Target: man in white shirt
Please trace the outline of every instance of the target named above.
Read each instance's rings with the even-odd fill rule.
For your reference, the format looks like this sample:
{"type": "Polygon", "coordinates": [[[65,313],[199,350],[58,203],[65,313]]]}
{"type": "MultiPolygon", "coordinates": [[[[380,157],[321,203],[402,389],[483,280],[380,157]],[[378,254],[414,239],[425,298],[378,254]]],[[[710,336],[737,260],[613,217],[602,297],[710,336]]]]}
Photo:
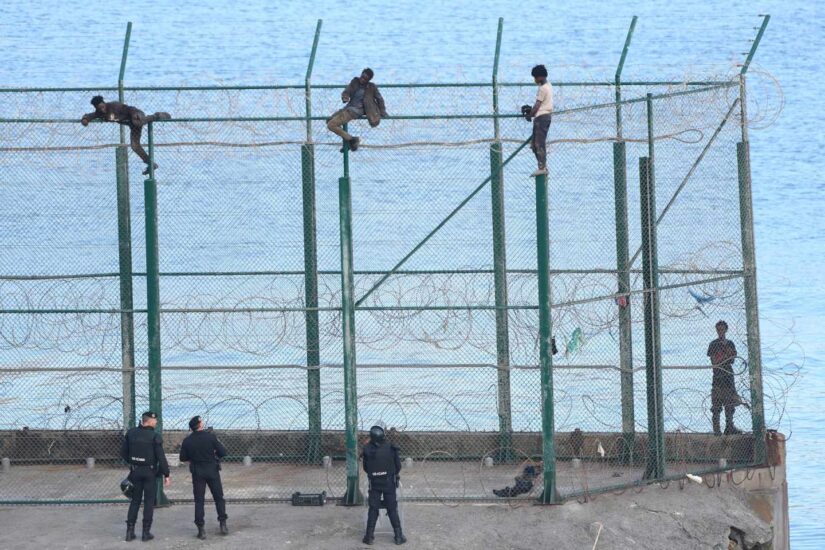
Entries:
{"type": "Polygon", "coordinates": [[[553,109],[553,96],[552,87],[547,79],[548,73],[545,65],[538,65],[532,68],[531,73],[539,87],[535,103],[527,116],[528,120],[533,119],[533,135],[531,141],[531,149],[537,157],[538,169],[530,177],[547,174],[546,161],[546,145],[547,135],[551,122],[551,117],[553,109]]]}

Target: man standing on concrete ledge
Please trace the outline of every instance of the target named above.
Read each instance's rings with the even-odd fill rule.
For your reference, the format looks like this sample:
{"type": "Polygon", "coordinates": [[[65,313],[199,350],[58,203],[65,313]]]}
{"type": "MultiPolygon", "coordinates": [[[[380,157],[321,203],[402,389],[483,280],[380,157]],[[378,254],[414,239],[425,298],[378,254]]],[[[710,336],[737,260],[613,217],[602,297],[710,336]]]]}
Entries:
{"type": "Polygon", "coordinates": [[[150,531],[153,519],[153,514],[156,492],[156,477],[158,473],[164,476],[164,484],[168,487],[171,483],[170,471],[162,445],[162,438],[154,429],[157,424],[157,413],[150,411],[143,413],[140,426],[130,429],[123,440],[121,451],[121,456],[130,466],[130,473],[128,477],[134,487],[132,497],[127,516],[127,528],[126,541],[133,541],[136,537],[134,530],[140,505],[143,499],[143,528],[141,540],[145,542],[154,538],[150,531]]]}
{"type": "Polygon", "coordinates": [[[189,421],[189,426],[192,433],[183,440],[179,457],[181,462],[189,462],[189,468],[192,475],[193,491],[195,503],[195,521],[198,531],[197,538],[202,539],[206,538],[204,526],[205,506],[205,490],[208,485],[216,507],[221,535],[228,535],[226,507],[220,474],[220,459],[228,454],[226,449],[211,430],[206,430],[201,416],[195,416],[189,421]]]}
{"type": "Polygon", "coordinates": [[[545,65],[538,65],[532,68],[531,74],[534,78],[535,83],[539,85],[535,103],[532,107],[526,105],[522,107],[522,112],[527,120],[533,122],[533,131],[530,146],[536,157],[538,164],[537,170],[531,174],[531,177],[547,174],[546,161],[546,144],[547,136],[551,122],[551,117],[553,110],[553,96],[552,87],[547,79],[548,73],[545,65]]]}
{"type": "Polygon", "coordinates": [[[718,337],[709,344],[707,355],[711,360],[713,371],[711,397],[711,406],[713,431],[715,435],[721,435],[720,414],[724,407],[726,424],[724,435],[742,434],[741,430],[735,427],[733,419],[736,406],[743,402],[736,392],[733,362],[737,355],[737,351],[734,343],[725,337],[729,325],[723,320],[719,320],[715,326],[718,337]]]}
{"type": "Polygon", "coordinates": [[[382,117],[387,117],[384,100],[376,85],[371,82],[374,74],[371,68],[365,68],[359,77],[354,78],[342,93],[342,101],[346,103],[345,107],[335,112],[327,122],[328,129],[341,137],[344,141],[348,142],[351,150],[356,152],[361,139],[352,136],[342,128],[344,124],[366,115],[371,127],[377,127],[382,117]]]}

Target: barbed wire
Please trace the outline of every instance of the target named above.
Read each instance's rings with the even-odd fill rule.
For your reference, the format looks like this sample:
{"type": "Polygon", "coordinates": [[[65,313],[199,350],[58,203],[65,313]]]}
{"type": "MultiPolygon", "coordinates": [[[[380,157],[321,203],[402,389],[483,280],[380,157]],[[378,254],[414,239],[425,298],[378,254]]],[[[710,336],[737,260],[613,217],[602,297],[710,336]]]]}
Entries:
{"type": "MultiPolygon", "coordinates": [[[[535,239],[529,193],[508,179],[508,258],[518,267],[507,274],[509,363],[500,365],[496,326],[496,282],[488,259],[492,243],[488,226],[462,222],[425,251],[424,270],[393,273],[356,309],[359,429],[380,418],[398,431],[442,433],[453,442],[422,453],[428,493],[445,503],[448,498],[428,476],[427,465],[443,458],[459,462],[460,496],[490,493],[486,465],[475,471],[475,461],[499,454],[498,449],[464,449],[472,461],[456,452],[453,445],[464,434],[498,432],[501,377],[508,376],[510,421],[513,432],[534,435],[541,431],[537,287],[535,239]]],[[[320,273],[317,309],[306,307],[303,271],[290,273],[181,274],[161,277],[164,423],[168,429],[184,429],[191,414],[201,414],[223,430],[308,432],[307,371],[320,371],[322,430],[344,430],[340,272],[320,273]],[[307,350],[306,315],[318,311],[318,349],[307,350]],[[306,366],[308,350],[321,354],[322,366],[306,366]]],[[[566,482],[588,494],[592,487],[609,486],[626,450],[621,375],[630,373],[635,385],[633,426],[640,435],[647,431],[643,346],[643,305],[653,291],[644,288],[639,265],[630,272],[630,292],[618,293],[611,204],[599,201],[613,189],[593,183],[611,178],[612,161],[597,144],[614,142],[615,109],[608,105],[558,115],[550,135],[551,168],[566,176],[553,179],[555,226],[575,226],[576,235],[553,234],[554,265],[571,266],[551,273],[552,323],[560,353],[553,360],[556,432],[607,432],[583,454],[567,450],[564,459],[582,455],[584,469],[565,469],[566,482]],[[620,365],[619,315],[630,306],[634,350],[630,367],[620,365]],[[575,223],[584,218],[599,232],[575,223]]],[[[0,291],[0,403],[5,409],[0,430],[123,430],[123,376],[136,375],[136,403],[146,404],[146,313],[121,310],[118,275],[27,278],[22,272],[72,272],[54,263],[78,246],[50,237],[49,232],[70,232],[76,219],[93,220],[77,265],[85,265],[103,245],[94,240],[100,215],[115,199],[96,195],[76,210],[56,204],[56,224],[34,239],[4,245],[0,291]],[[134,315],[137,369],[122,369],[121,315],[134,315]]],[[[663,372],[665,427],[676,436],[674,466],[693,472],[696,462],[679,437],[710,432],[711,369],[706,352],[716,318],[727,319],[739,354],[733,371],[741,404],[749,404],[750,392],[741,251],[735,212],[701,202],[710,189],[726,205],[735,202],[735,156],[728,152],[707,158],[696,189],[686,191],[660,227],[660,316],[666,367],[663,372]],[[696,229],[703,224],[715,229],[707,235],[696,229]]],[[[247,184],[227,178],[222,167],[240,158],[240,177],[286,188],[301,181],[297,172],[287,178],[283,150],[304,143],[304,122],[266,123],[220,121],[165,124],[155,133],[157,152],[181,167],[169,171],[166,211],[160,215],[187,238],[170,232],[164,250],[188,252],[174,261],[210,263],[209,251],[252,250],[256,247],[293,251],[299,264],[303,239],[290,233],[276,242],[220,241],[221,219],[260,218],[246,193],[239,207],[226,194],[228,188],[247,184]],[[179,190],[191,184],[191,171],[216,172],[197,201],[179,190]]],[[[390,120],[369,131],[354,169],[373,170],[388,191],[409,193],[409,204],[360,207],[358,246],[372,257],[393,258],[409,244],[403,218],[420,216],[424,225],[453,199],[444,188],[464,189],[468,166],[488,167],[493,120],[390,120]],[[405,155],[414,166],[427,158],[441,170],[429,180],[399,181],[377,168],[405,155]]],[[[90,153],[116,147],[114,126],[94,131],[66,124],[0,123],[3,163],[15,190],[24,185],[33,196],[76,181],[69,173],[87,174],[102,161],[90,153]]],[[[734,88],[720,88],[658,101],[655,110],[659,189],[667,196],[674,184],[667,177],[684,176],[686,158],[704,144],[739,95],[734,88]]],[[[126,101],[169,109],[176,116],[304,115],[303,90],[225,91],[213,92],[135,92],[126,101]]],[[[471,114],[487,112],[493,88],[464,90],[387,89],[384,96],[395,113],[471,114]]],[[[802,367],[780,360],[796,353],[791,330],[785,347],[763,346],[763,396],[768,426],[790,425],[785,403],[802,367]]],[[[0,113],[26,116],[72,114],[88,98],[68,92],[0,96],[0,113]]],[[[767,74],[749,77],[749,124],[770,125],[782,110],[782,88],[767,74]]],[[[612,87],[557,88],[557,107],[572,108],[614,101],[612,87]]],[[[647,116],[643,102],[624,105],[624,142],[641,150],[647,139],[647,116]]],[[[318,167],[340,169],[340,158],[322,123],[313,124],[318,167]]],[[[498,88],[503,111],[531,99],[535,89],[529,85],[498,88]]],[[[522,120],[504,119],[499,141],[508,146],[522,143],[529,128],[522,120]]],[[[371,291],[387,271],[380,269],[356,275],[355,298],[371,291]]],[[[316,112],[331,112],[340,106],[337,90],[315,91],[316,112]]],[[[514,443],[518,460],[497,472],[518,473],[537,455],[514,443]]],[[[715,147],[731,147],[737,129],[731,123],[715,147]]],[[[489,207],[472,203],[469,218],[489,220],[489,207]]],[[[228,259],[234,267],[258,264],[246,256],[228,259]]],[[[720,456],[717,440],[710,439],[704,453],[720,456]]],[[[656,91],[686,91],[686,84],[650,88],[656,91]]],[[[49,443],[48,456],[63,442],[57,433],[49,443]]],[[[288,219],[298,204],[274,212],[288,219]]],[[[636,467],[619,472],[625,485],[636,467]]],[[[513,161],[521,170],[527,154],[513,161]]]]}
{"type": "MultiPolygon", "coordinates": [[[[363,353],[402,349],[405,345],[421,352],[470,351],[484,363],[495,364],[496,350],[489,327],[495,311],[470,309],[476,304],[492,304],[495,290],[489,273],[398,275],[370,301],[370,306],[422,308],[411,312],[397,309],[367,311],[356,340],[363,353]],[[427,307],[458,307],[454,310],[428,310],[427,307]]],[[[245,306],[301,307],[302,284],[284,277],[296,297],[289,300],[278,299],[279,291],[269,296],[220,297],[198,294],[163,307],[206,308],[207,312],[163,314],[164,353],[211,354],[234,351],[248,357],[278,357],[288,347],[302,357],[306,351],[303,312],[231,313],[232,309],[245,306]],[[227,312],[209,313],[209,308],[226,308],[227,312]]],[[[119,313],[103,314],[58,314],[0,315],[1,351],[48,351],[76,355],[82,364],[120,365],[119,313]]],[[[590,342],[605,342],[616,350],[617,307],[613,298],[614,276],[607,274],[583,274],[552,277],[555,296],[595,295],[596,302],[554,309],[555,332],[561,343],[567,342],[574,328],[583,328],[590,342]],[[598,299],[599,292],[605,292],[609,299],[598,299]]],[[[408,392],[412,382],[390,380],[385,391],[367,394],[362,406],[389,406],[405,419],[398,429],[411,429],[410,417],[418,420],[438,409],[432,400],[444,402],[445,414],[431,424],[460,432],[475,429],[461,410],[473,411],[483,402],[482,410],[492,412],[497,390],[492,382],[469,393],[436,391],[408,392]],[[425,394],[429,399],[423,406],[418,399],[425,394]],[[450,418],[458,414],[459,424],[450,418]]],[[[565,388],[565,375],[560,373],[556,405],[560,429],[585,423],[615,430],[622,427],[612,400],[605,401],[616,381],[613,374],[594,371],[578,380],[603,389],[586,391],[565,388]]],[[[702,288],[703,296],[718,297],[719,304],[704,305],[706,312],[696,308],[694,296],[681,291],[678,300],[662,300],[662,319],[707,323],[708,315],[743,309],[741,283],[734,279],[702,288]]],[[[667,416],[681,429],[703,430],[708,425],[709,391],[693,385],[700,378],[688,373],[682,386],[671,386],[665,394],[667,416]]],[[[511,311],[511,353],[535,370],[538,345],[537,311],[517,309],[511,311]]],[[[66,398],[87,382],[69,383],[68,379],[88,380],[89,375],[50,373],[34,374],[44,380],[42,387],[64,387],[49,405],[53,418],[66,419],[61,409],[68,404],[77,415],[84,409],[79,397],[66,398]]],[[[764,372],[766,407],[779,422],[783,417],[786,398],[796,374],[793,369],[764,372]]],[[[341,338],[337,311],[321,323],[322,346],[337,346],[341,338]]],[[[92,394],[94,398],[107,400],[114,423],[120,416],[118,394],[92,394]]],[[[113,281],[75,280],[49,287],[63,292],[71,282],[88,292],[91,284],[112,285],[113,281]]],[[[735,371],[742,395],[749,395],[748,371],[742,359],[735,371]]],[[[516,274],[514,290],[535,285],[534,275],[516,274]]],[[[257,406],[246,398],[246,415],[258,418],[249,428],[262,429],[257,406]]],[[[10,384],[16,377],[21,381],[32,375],[17,371],[3,374],[3,383],[10,384]]],[[[577,365],[576,356],[558,358],[556,368],[577,365]]],[[[534,290],[510,293],[514,302],[527,301],[534,290]]],[[[49,362],[30,359],[19,364],[29,365],[33,373],[49,362]]],[[[291,399],[306,400],[301,392],[283,394],[291,399]]],[[[534,404],[537,395],[528,391],[521,396],[534,404]]],[[[321,303],[335,303],[337,296],[322,296],[321,303]]],[[[688,273],[668,274],[677,281],[689,277],[688,273]]],[[[89,294],[75,293],[87,308],[89,294]]],[[[207,379],[228,389],[217,375],[207,379]]],[[[277,288],[277,278],[266,281],[269,288],[277,288]]],[[[462,367],[443,366],[448,372],[462,367]]],[[[637,422],[638,429],[645,429],[644,422],[637,422]]],[[[362,288],[372,283],[365,279],[362,288]]],[[[145,326],[139,321],[137,331],[145,326]]]]}

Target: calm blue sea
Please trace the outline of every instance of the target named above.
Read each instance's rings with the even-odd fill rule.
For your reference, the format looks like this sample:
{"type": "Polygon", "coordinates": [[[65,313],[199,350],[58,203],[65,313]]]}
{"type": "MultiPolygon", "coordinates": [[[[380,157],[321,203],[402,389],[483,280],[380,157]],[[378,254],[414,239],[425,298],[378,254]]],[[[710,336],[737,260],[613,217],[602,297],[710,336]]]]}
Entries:
{"type": "Polygon", "coordinates": [[[825,403],[825,301],[823,194],[825,189],[821,151],[825,148],[822,57],[825,46],[824,2],[736,1],[731,2],[650,0],[634,6],[627,2],[412,2],[248,1],[242,2],[96,2],[10,0],[0,3],[0,86],[79,86],[116,84],[123,35],[127,20],[134,23],[126,82],[131,85],[302,83],[317,18],[325,21],[313,81],[341,84],[362,66],[371,65],[383,82],[486,81],[490,78],[498,17],[505,17],[500,76],[503,81],[526,81],[531,64],[547,63],[553,80],[611,80],[632,14],[640,16],[625,70],[624,79],[680,79],[686,77],[731,76],[749,47],[763,12],[773,18],[754,62],[750,110],[759,115],[750,130],[761,325],[765,359],[774,368],[797,364],[803,371],[787,402],[787,415],[780,428],[790,436],[788,444],[792,543],[794,548],[821,548],[825,533],[824,421],[821,412],[825,403]]]}

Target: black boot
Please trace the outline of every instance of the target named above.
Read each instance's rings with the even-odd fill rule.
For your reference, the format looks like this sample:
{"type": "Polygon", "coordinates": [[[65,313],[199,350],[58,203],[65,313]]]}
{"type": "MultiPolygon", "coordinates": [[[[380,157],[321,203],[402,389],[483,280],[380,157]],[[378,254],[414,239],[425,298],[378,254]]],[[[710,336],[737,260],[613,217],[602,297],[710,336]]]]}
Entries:
{"type": "Polygon", "coordinates": [[[718,436],[722,434],[720,426],[720,419],[721,411],[718,412],[713,410],[712,415],[712,421],[713,433],[718,436]]]}
{"type": "Polygon", "coordinates": [[[743,432],[734,425],[734,419],[735,407],[725,407],[725,423],[726,427],[724,433],[726,435],[737,435],[743,432]]]}
{"type": "Polygon", "coordinates": [[[379,514],[379,509],[371,507],[368,509],[368,513],[366,529],[364,537],[361,541],[365,544],[370,545],[374,542],[374,533],[378,518],[379,514]]]}
{"type": "Polygon", "coordinates": [[[155,536],[150,533],[151,526],[144,526],[142,531],[142,535],[141,540],[144,542],[152,540],[155,536]]]}
{"type": "Polygon", "coordinates": [[[203,525],[197,525],[198,532],[197,534],[197,538],[201,540],[205,540],[206,536],[205,529],[203,525]]]}
{"type": "Polygon", "coordinates": [[[127,530],[125,540],[126,541],[128,542],[133,540],[136,538],[135,531],[135,525],[133,524],[127,524],[127,530]]]}
{"type": "Polygon", "coordinates": [[[372,545],[374,541],[374,526],[371,527],[368,525],[364,536],[362,542],[367,545],[372,545]]]}
{"type": "Polygon", "coordinates": [[[735,435],[742,434],[742,430],[738,429],[732,422],[728,424],[727,423],[724,433],[726,435],[735,435]]]}
{"type": "Polygon", "coordinates": [[[226,519],[222,519],[224,520],[219,520],[220,527],[220,531],[221,535],[228,535],[229,531],[227,526],[226,519]]]}
{"type": "Polygon", "coordinates": [[[394,540],[396,545],[400,545],[405,543],[407,540],[404,536],[402,532],[402,527],[397,527],[399,528],[394,528],[394,535],[395,533],[394,540]]]}

